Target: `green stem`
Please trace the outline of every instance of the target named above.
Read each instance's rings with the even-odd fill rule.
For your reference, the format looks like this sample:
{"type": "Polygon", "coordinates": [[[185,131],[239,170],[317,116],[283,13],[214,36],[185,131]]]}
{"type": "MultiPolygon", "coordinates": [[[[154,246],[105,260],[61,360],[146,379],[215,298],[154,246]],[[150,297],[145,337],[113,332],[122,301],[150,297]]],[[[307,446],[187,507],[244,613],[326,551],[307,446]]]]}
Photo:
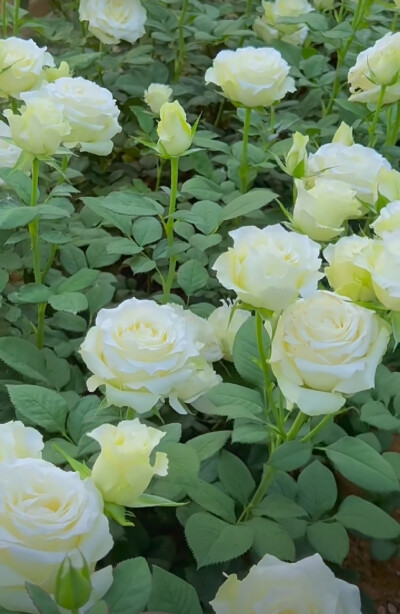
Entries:
{"type": "Polygon", "coordinates": [[[167,303],[169,300],[174,279],[177,260],[177,257],[171,255],[172,250],[174,243],[174,216],[176,205],[178,186],[179,164],[179,157],[171,157],[171,184],[170,199],[168,215],[168,219],[165,227],[169,253],[169,267],[167,277],[163,289],[163,303],[167,303]]]}
{"type": "Polygon", "coordinates": [[[251,120],[252,108],[247,107],[245,113],[244,125],[243,136],[243,146],[242,151],[241,162],[239,170],[240,186],[241,192],[246,192],[247,186],[247,172],[248,168],[247,163],[247,158],[248,144],[249,132],[251,120]]]}
{"type": "MultiPolygon", "coordinates": [[[[395,146],[397,141],[400,128],[400,102],[397,102],[396,111],[396,117],[393,128],[392,126],[392,122],[387,121],[387,132],[386,136],[385,145],[391,146],[395,146]]],[[[390,111],[393,108],[391,107],[390,111]]]]}
{"type": "Polygon", "coordinates": [[[245,16],[248,18],[251,16],[252,12],[252,10],[253,0],[247,0],[245,16]]]}
{"type": "Polygon", "coordinates": [[[2,24],[3,38],[7,38],[8,32],[8,28],[7,7],[7,0],[2,0],[2,24]]]}
{"type": "Polygon", "coordinates": [[[160,188],[162,177],[163,170],[165,165],[165,159],[161,158],[158,158],[156,183],[155,190],[157,192],[160,188]]]}
{"type": "MultiPolygon", "coordinates": [[[[34,279],[36,284],[40,284],[42,281],[42,277],[40,265],[40,250],[39,227],[39,222],[37,217],[29,223],[29,230],[31,241],[31,245],[33,257],[33,261],[34,279]]],[[[37,205],[39,174],[39,160],[35,157],[32,162],[32,177],[31,200],[31,206],[34,207],[37,205]]],[[[44,316],[46,303],[42,303],[38,305],[38,322],[36,335],[38,348],[43,348],[44,326],[44,316]]]]}
{"type": "Polygon", "coordinates": [[[219,104],[216,118],[214,122],[214,126],[218,126],[222,117],[222,116],[224,109],[225,103],[225,99],[223,99],[219,104]]]}
{"type": "Polygon", "coordinates": [[[263,471],[263,476],[259,485],[251,500],[244,509],[237,522],[239,523],[244,520],[248,518],[250,511],[260,503],[264,497],[273,479],[276,470],[270,465],[266,464],[263,471]]]}
{"type": "Polygon", "coordinates": [[[20,0],[14,0],[13,24],[13,34],[14,36],[18,36],[19,30],[19,16],[20,0]]]}
{"type": "Polygon", "coordinates": [[[61,168],[61,172],[58,179],[57,185],[61,185],[64,181],[65,177],[64,176],[68,168],[69,160],[69,156],[65,154],[62,159],[61,168]]]}
{"type": "Polygon", "coordinates": [[[295,439],[302,427],[308,419],[308,416],[300,411],[299,412],[290,429],[286,436],[286,441],[290,441],[295,439]]]}
{"type": "Polygon", "coordinates": [[[368,147],[374,147],[376,143],[377,139],[377,135],[375,134],[377,125],[382,107],[386,89],[386,85],[382,85],[381,88],[378,101],[376,110],[372,122],[368,128],[369,136],[368,147]]]}
{"type": "Polygon", "coordinates": [[[334,418],[334,414],[326,414],[322,419],[308,434],[301,439],[301,443],[305,443],[313,439],[318,433],[321,430],[334,418]]]}
{"type": "Polygon", "coordinates": [[[185,39],[184,32],[184,28],[186,16],[189,6],[189,0],[182,0],[182,6],[180,16],[178,24],[178,52],[176,61],[175,66],[175,71],[174,78],[175,82],[179,80],[182,71],[186,53],[185,39]]]}

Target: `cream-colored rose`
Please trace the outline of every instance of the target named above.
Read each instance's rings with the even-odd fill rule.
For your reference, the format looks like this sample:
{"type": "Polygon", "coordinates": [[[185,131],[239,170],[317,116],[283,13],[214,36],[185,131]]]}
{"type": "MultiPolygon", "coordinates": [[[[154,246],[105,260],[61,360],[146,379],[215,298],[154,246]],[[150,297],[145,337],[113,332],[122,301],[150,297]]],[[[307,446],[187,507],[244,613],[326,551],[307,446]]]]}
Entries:
{"type": "Polygon", "coordinates": [[[157,452],[151,462],[150,457],[165,434],[157,429],[141,424],[138,419],[123,421],[116,426],[109,424],[103,424],[87,434],[100,444],[101,451],[94,464],[91,477],[106,501],[125,506],[135,506],[139,498],[148,487],[154,475],[165,476],[168,471],[168,461],[166,453],[157,452]]]}
{"type": "Polygon", "coordinates": [[[107,155],[111,153],[113,146],[112,138],[121,131],[121,127],[118,123],[119,110],[109,90],[81,77],[65,77],[57,79],[54,83],[47,84],[38,91],[25,95],[24,100],[34,100],[38,97],[46,97],[62,108],[65,121],[70,125],[70,133],[64,137],[63,144],[69,148],[79,147],[81,151],[86,151],[98,155],[107,155]]]}
{"type": "Polygon", "coordinates": [[[325,178],[340,180],[348,184],[352,189],[356,190],[359,199],[373,205],[377,198],[377,177],[382,168],[390,169],[391,167],[388,161],[373,149],[357,144],[347,146],[341,143],[330,143],[322,146],[313,154],[308,155],[307,176],[314,180],[320,173],[325,178]]]}
{"type": "Polygon", "coordinates": [[[275,614],[279,613],[296,614],[312,613],[325,614],[361,614],[361,602],[358,588],[342,580],[337,579],[318,554],[306,558],[294,563],[283,562],[271,555],[267,554],[260,560],[258,564],[253,566],[243,580],[239,581],[236,574],[229,575],[218,591],[216,597],[211,603],[215,614],[275,614]]]}
{"type": "Polygon", "coordinates": [[[324,271],[330,285],[336,293],[348,297],[354,301],[368,302],[376,300],[375,294],[372,287],[371,275],[366,269],[356,265],[354,261],[364,249],[368,249],[372,242],[370,238],[354,235],[340,238],[337,243],[328,245],[323,254],[329,265],[324,271]]]}
{"type": "Polygon", "coordinates": [[[166,102],[161,106],[160,113],[160,120],[158,123],[157,132],[159,139],[158,144],[159,152],[171,156],[178,156],[184,153],[190,148],[193,138],[192,129],[186,120],[186,114],[179,102],[176,100],[173,102],[166,102]]]}
{"type": "Polygon", "coordinates": [[[233,347],[236,335],[238,331],[244,323],[250,316],[252,312],[238,308],[236,308],[234,302],[221,301],[222,305],[214,310],[209,316],[208,321],[213,328],[216,339],[218,339],[223,351],[223,357],[229,361],[233,361],[233,347]]]}
{"type": "Polygon", "coordinates": [[[23,150],[33,155],[38,155],[50,156],[55,153],[63,140],[70,133],[70,128],[68,123],[65,118],[62,107],[49,97],[45,95],[36,95],[30,99],[30,93],[24,93],[21,96],[25,103],[18,114],[14,114],[10,109],[5,110],[3,114],[7,118],[14,143],[23,150]]]}
{"type": "Polygon", "coordinates": [[[221,50],[214,59],[213,66],[206,71],[205,78],[206,83],[213,83],[221,87],[224,95],[232,101],[248,107],[269,106],[281,99],[289,92],[295,92],[294,80],[289,76],[289,66],[278,51],[272,48],[262,48],[246,47],[235,50],[221,50]]]}
{"type": "Polygon", "coordinates": [[[42,435],[35,429],[31,427],[26,427],[21,421],[11,421],[6,423],[0,424],[0,462],[7,461],[11,461],[20,458],[41,458],[41,452],[44,446],[42,435]]]}
{"type": "Polygon", "coordinates": [[[400,99],[400,32],[393,33],[389,32],[380,39],[371,47],[361,52],[356,59],[356,64],[349,70],[348,79],[351,95],[349,100],[366,103],[370,102],[377,103],[381,95],[382,86],[386,86],[383,97],[383,104],[387,104],[395,102],[400,99]]]}
{"type": "Polygon", "coordinates": [[[293,143],[285,159],[286,167],[291,176],[298,178],[302,178],[305,174],[307,159],[307,151],[306,147],[309,141],[309,137],[298,132],[293,133],[293,143]]]}
{"type": "Polygon", "coordinates": [[[39,48],[32,39],[26,40],[15,37],[0,40],[0,92],[8,96],[19,98],[20,93],[30,90],[38,86],[43,77],[43,69],[47,66],[54,66],[54,61],[50,53],[46,51],[47,47],[39,48]]]}
{"type": "MultiPolygon", "coordinates": [[[[114,405],[131,407],[140,413],[148,412],[161,400],[168,398],[171,405],[177,412],[184,412],[180,401],[189,402],[219,382],[220,378],[211,370],[214,375],[213,381],[208,378],[209,386],[196,394],[190,389],[182,393],[183,387],[204,371],[208,373],[209,366],[208,359],[210,349],[206,345],[206,340],[211,336],[208,332],[209,324],[198,317],[207,331],[203,332],[197,320],[194,326],[191,317],[187,317],[172,305],[159,305],[153,301],[132,298],[125,301],[113,309],[102,309],[97,316],[96,325],[90,329],[81,347],[81,354],[89,369],[94,374],[87,382],[88,389],[92,391],[104,384],[107,400],[114,405]]],[[[219,350],[218,359],[223,354],[219,350]]]]}
{"type": "Polygon", "coordinates": [[[324,276],[320,271],[319,245],[304,235],[288,231],[278,224],[259,229],[253,226],[243,227],[229,233],[234,242],[234,246],[218,257],[213,267],[221,284],[228,289],[232,289],[242,301],[253,306],[275,311],[283,310],[300,295],[307,296],[316,291],[318,280],[324,276]]]}
{"type": "Polygon", "coordinates": [[[318,241],[328,241],[341,234],[344,229],[343,224],[345,220],[358,218],[363,215],[363,208],[356,196],[358,194],[348,184],[331,178],[326,178],[323,174],[316,177],[313,187],[307,190],[301,180],[295,180],[297,194],[293,214],[293,222],[295,227],[306,234],[312,239],[318,241]]]}
{"type": "Polygon", "coordinates": [[[400,231],[395,232],[383,233],[383,240],[373,240],[368,248],[364,250],[354,259],[355,265],[365,268],[371,275],[373,289],[379,301],[389,310],[400,311],[400,231]]]}
{"type": "Polygon", "coordinates": [[[384,237],[386,233],[396,232],[400,232],[400,200],[396,200],[387,204],[381,211],[378,217],[371,225],[376,235],[380,237],[384,237]]]}
{"type": "Polygon", "coordinates": [[[154,114],[158,115],[163,104],[169,101],[172,95],[172,88],[168,85],[156,83],[151,83],[147,89],[144,94],[144,100],[154,114]]]}
{"type": "Polygon", "coordinates": [[[341,122],[340,126],[336,131],[332,139],[332,143],[340,143],[348,147],[354,145],[353,131],[352,127],[345,123],[346,122],[341,122]]]}
{"type": "Polygon", "coordinates": [[[145,34],[145,30],[144,25],[146,21],[147,17],[146,11],[141,4],[139,0],[80,0],[79,11],[79,17],[81,21],[88,21],[88,30],[101,41],[106,44],[117,44],[122,40],[132,43],[136,42],[139,38],[145,34]]]}
{"type": "MultiPolygon", "coordinates": [[[[72,563],[79,568],[84,557],[90,569],[93,590],[91,603],[101,598],[112,583],[111,566],[95,573],[95,564],[108,553],[113,544],[108,525],[108,521],[103,512],[103,499],[91,479],[82,481],[77,473],[64,471],[43,460],[27,458],[1,464],[2,477],[0,488],[0,607],[8,610],[32,613],[38,612],[25,589],[25,581],[36,584],[50,594],[54,595],[57,572],[66,555],[70,557],[72,563]]],[[[86,612],[90,603],[79,611],[86,612]]]]}
{"type": "Polygon", "coordinates": [[[372,311],[359,306],[336,294],[325,291],[318,291],[307,299],[301,299],[286,309],[280,317],[272,342],[270,363],[280,389],[289,402],[297,405],[303,413],[311,416],[334,413],[344,405],[346,395],[351,395],[374,387],[376,369],[386,350],[390,335],[389,326],[372,311]]]}
{"type": "Polygon", "coordinates": [[[285,42],[297,45],[301,45],[307,37],[308,31],[308,27],[303,24],[289,24],[282,22],[282,18],[295,17],[301,17],[314,9],[306,0],[276,0],[273,2],[262,1],[262,5],[264,10],[264,14],[256,19],[254,23],[253,28],[257,35],[261,38],[268,44],[272,43],[276,39],[280,39],[285,42]]]}
{"type": "MultiPolygon", "coordinates": [[[[9,141],[2,139],[1,137],[11,138],[11,131],[9,125],[2,121],[0,121],[0,168],[13,168],[15,165],[22,151],[21,149],[9,141]]],[[[0,181],[0,186],[4,183],[1,179],[0,181]]]]}
{"type": "Polygon", "coordinates": [[[380,169],[380,170],[376,179],[376,191],[379,197],[383,198],[385,201],[390,202],[397,200],[400,200],[400,172],[393,169],[388,169],[384,167],[380,169]]]}

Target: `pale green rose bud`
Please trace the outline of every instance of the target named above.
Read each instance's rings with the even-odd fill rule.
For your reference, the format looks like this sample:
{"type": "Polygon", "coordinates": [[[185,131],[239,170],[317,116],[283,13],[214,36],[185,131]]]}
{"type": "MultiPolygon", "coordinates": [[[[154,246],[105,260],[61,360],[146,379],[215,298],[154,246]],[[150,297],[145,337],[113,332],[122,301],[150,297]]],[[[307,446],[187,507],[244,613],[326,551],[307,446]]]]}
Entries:
{"type": "Polygon", "coordinates": [[[54,83],[58,79],[65,77],[71,77],[71,70],[68,63],[66,61],[62,61],[57,69],[56,67],[50,68],[44,68],[44,74],[45,80],[49,83],[54,83]]]}
{"type": "Polygon", "coordinates": [[[380,237],[384,237],[385,233],[400,232],[400,200],[396,200],[389,203],[384,207],[382,209],[378,218],[370,226],[374,231],[376,235],[380,237]]]}
{"type": "Polygon", "coordinates": [[[123,421],[116,426],[109,424],[104,424],[90,432],[88,436],[96,440],[100,445],[101,451],[94,464],[91,477],[93,481],[102,494],[105,501],[124,506],[134,506],[147,488],[154,475],[165,476],[168,472],[168,459],[165,453],[157,452],[151,462],[152,452],[166,434],[156,429],[142,424],[138,419],[123,421]]]}
{"type": "Polygon", "coordinates": [[[47,96],[38,96],[26,102],[26,106],[22,107],[19,114],[15,114],[9,109],[5,110],[4,114],[8,121],[14,143],[23,150],[35,156],[51,156],[56,152],[64,137],[69,134],[70,130],[69,124],[65,120],[62,107],[56,104],[47,96]]]}
{"type": "Polygon", "coordinates": [[[214,310],[210,315],[207,322],[213,327],[215,337],[219,342],[223,352],[223,357],[229,361],[233,361],[233,348],[236,335],[239,330],[244,323],[250,316],[252,312],[235,307],[235,303],[222,301],[222,305],[214,310]]]}
{"type": "Polygon", "coordinates": [[[179,102],[176,100],[173,102],[167,102],[162,105],[160,111],[160,120],[158,124],[157,131],[159,138],[158,145],[160,153],[164,153],[170,156],[178,156],[184,153],[190,148],[193,138],[191,126],[186,122],[186,114],[179,102]]]}
{"type": "Polygon", "coordinates": [[[395,311],[400,311],[400,279],[399,275],[400,265],[400,231],[395,232],[383,233],[383,240],[373,240],[371,245],[368,249],[363,251],[356,257],[354,261],[356,265],[361,266],[371,273],[372,285],[377,298],[387,309],[395,311]]]}
{"type": "Polygon", "coordinates": [[[158,115],[163,104],[169,101],[172,95],[172,88],[168,85],[156,83],[151,83],[144,94],[144,100],[154,114],[158,115]]]}
{"type": "Polygon", "coordinates": [[[68,610],[77,610],[88,602],[92,592],[92,588],[90,576],[91,576],[90,570],[84,557],[82,555],[82,565],[79,569],[73,565],[69,556],[67,556],[62,563],[58,571],[56,579],[55,598],[56,602],[62,607],[68,610]]]}
{"type": "Polygon", "coordinates": [[[379,173],[376,180],[377,184],[377,190],[379,197],[385,201],[385,203],[400,200],[400,173],[394,169],[382,168],[379,173]]]}
{"type": "Polygon", "coordinates": [[[346,146],[350,146],[354,145],[353,132],[353,128],[348,125],[342,121],[339,127],[333,136],[332,143],[340,143],[346,146]]]}
{"type": "Polygon", "coordinates": [[[309,137],[298,132],[293,134],[293,144],[288,153],[285,159],[287,169],[290,175],[297,178],[301,178],[306,174],[307,152],[306,146],[309,141],[309,137]]]}

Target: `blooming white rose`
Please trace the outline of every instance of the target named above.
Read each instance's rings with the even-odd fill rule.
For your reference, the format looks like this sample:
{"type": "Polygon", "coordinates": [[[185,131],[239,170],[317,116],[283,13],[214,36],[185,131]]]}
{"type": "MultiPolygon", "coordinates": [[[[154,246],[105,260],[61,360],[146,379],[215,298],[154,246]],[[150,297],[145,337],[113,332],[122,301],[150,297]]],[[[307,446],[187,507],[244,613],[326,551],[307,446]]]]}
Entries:
{"type": "Polygon", "coordinates": [[[337,243],[328,245],[323,254],[329,265],[324,271],[330,285],[336,293],[348,297],[354,301],[368,302],[376,299],[372,286],[372,281],[370,273],[364,268],[355,264],[355,259],[372,244],[372,239],[355,235],[340,238],[337,243]]]}
{"type": "Polygon", "coordinates": [[[20,93],[30,90],[38,86],[43,76],[42,72],[45,66],[54,66],[54,61],[50,53],[46,51],[47,47],[39,48],[33,40],[26,40],[16,37],[10,37],[5,39],[0,40],[0,92],[8,96],[19,98],[20,93]]]}
{"type": "Polygon", "coordinates": [[[133,43],[146,33],[144,26],[147,16],[146,12],[139,0],[80,0],[79,11],[79,17],[81,21],[88,21],[88,30],[102,42],[108,44],[117,44],[122,40],[133,43]]]}
{"type": "Polygon", "coordinates": [[[269,106],[281,99],[289,92],[295,92],[294,80],[289,75],[289,66],[278,51],[272,48],[262,48],[246,47],[235,50],[223,50],[218,53],[213,62],[213,66],[207,69],[205,76],[206,83],[214,83],[221,87],[224,95],[231,100],[248,107],[269,106]]]}
{"type": "Polygon", "coordinates": [[[77,473],[64,471],[43,460],[29,458],[1,464],[2,477],[0,485],[0,607],[9,610],[36,613],[36,609],[25,588],[25,582],[35,583],[50,594],[54,594],[58,569],[67,554],[76,567],[82,567],[82,555],[89,566],[93,590],[91,603],[101,598],[112,583],[111,566],[95,573],[95,564],[108,553],[113,543],[109,530],[108,521],[103,512],[103,499],[90,478],[82,481],[77,473]]]}
{"type": "Polygon", "coordinates": [[[44,446],[42,435],[35,429],[31,427],[26,427],[21,421],[10,421],[0,425],[0,462],[14,460],[20,458],[41,458],[41,452],[44,446]]]}
{"type": "Polygon", "coordinates": [[[322,146],[313,154],[309,154],[307,169],[308,176],[314,178],[321,173],[326,178],[339,180],[346,183],[357,192],[357,195],[361,200],[373,205],[377,198],[377,177],[382,168],[391,169],[390,163],[374,149],[357,144],[347,146],[341,143],[330,143],[322,146]]]}
{"type": "Polygon", "coordinates": [[[166,433],[140,423],[138,419],[119,422],[118,427],[110,424],[103,424],[87,434],[100,444],[101,451],[94,464],[91,477],[103,496],[104,500],[124,506],[134,506],[148,487],[153,475],[166,476],[168,471],[168,459],[166,453],[156,452],[153,463],[149,460],[154,450],[166,433]]]}
{"type": "Polygon", "coordinates": [[[293,177],[299,178],[304,176],[306,167],[307,157],[307,151],[306,147],[309,141],[309,137],[298,132],[293,133],[293,143],[285,159],[285,162],[287,170],[293,177]]]}
{"type": "Polygon", "coordinates": [[[236,335],[238,331],[244,323],[250,316],[252,312],[235,307],[235,304],[231,301],[221,301],[222,305],[213,311],[208,318],[209,323],[213,329],[215,337],[219,342],[222,348],[224,358],[229,361],[233,361],[233,347],[236,335]]]}
{"type": "MultiPolygon", "coordinates": [[[[13,168],[22,152],[22,150],[18,147],[12,143],[1,138],[4,137],[11,138],[11,131],[9,126],[4,122],[0,120],[0,168],[13,168]]],[[[0,178],[0,186],[4,183],[0,178]]]]}
{"type": "Polygon", "coordinates": [[[316,241],[328,241],[337,236],[344,230],[343,224],[345,220],[357,218],[363,215],[363,209],[356,192],[346,183],[322,175],[316,177],[313,187],[307,190],[301,180],[295,180],[297,194],[293,214],[293,220],[295,227],[303,232],[316,241]]]}
{"type": "Polygon", "coordinates": [[[380,39],[371,47],[363,51],[357,56],[356,63],[349,71],[348,75],[348,79],[351,95],[349,100],[367,103],[370,102],[377,103],[380,97],[382,86],[386,86],[383,98],[383,104],[387,104],[395,102],[400,99],[400,32],[393,33],[389,32],[380,39]]]}
{"type": "Polygon", "coordinates": [[[386,233],[396,232],[400,232],[400,200],[396,200],[387,204],[385,207],[383,207],[377,219],[370,225],[373,229],[376,235],[380,237],[384,237],[386,233]]]}
{"type": "Polygon", "coordinates": [[[33,155],[40,155],[51,156],[56,152],[62,141],[70,132],[70,127],[64,116],[62,107],[49,97],[45,95],[35,94],[31,99],[29,91],[20,95],[25,103],[18,114],[14,114],[10,109],[5,110],[3,114],[7,118],[14,143],[23,150],[33,155]]]}
{"type": "Polygon", "coordinates": [[[218,279],[225,288],[234,290],[239,298],[250,305],[276,311],[282,310],[300,295],[307,296],[316,291],[318,280],[324,276],[319,270],[321,261],[318,257],[320,246],[304,235],[288,231],[278,224],[261,229],[253,226],[243,227],[229,233],[234,242],[233,248],[219,256],[214,265],[218,279]]]}
{"type": "Polygon", "coordinates": [[[193,138],[192,129],[186,120],[186,114],[179,102],[176,100],[173,102],[166,102],[161,106],[160,113],[160,121],[158,122],[157,133],[159,137],[158,146],[160,152],[172,156],[179,156],[190,148],[193,138]]]}
{"type": "Polygon", "coordinates": [[[289,307],[281,314],[272,342],[270,363],[280,389],[289,402],[297,405],[302,412],[310,416],[333,413],[339,410],[345,403],[345,395],[350,395],[374,387],[375,373],[388,344],[390,334],[389,325],[372,311],[359,306],[336,294],[325,291],[318,291],[307,299],[301,299],[289,307]]]}
{"type": "Polygon", "coordinates": [[[167,85],[163,84],[155,83],[151,83],[147,89],[144,94],[144,100],[154,114],[159,114],[162,106],[165,102],[169,102],[171,96],[173,91],[171,87],[167,85]]]}
{"type": "MultiPolygon", "coordinates": [[[[174,305],[159,305],[153,301],[132,298],[125,301],[113,309],[103,309],[98,313],[95,326],[90,329],[81,347],[81,354],[89,369],[94,374],[86,383],[91,392],[101,385],[105,385],[106,396],[109,402],[119,406],[131,407],[140,413],[150,411],[158,401],[168,397],[171,405],[177,412],[184,412],[180,401],[189,402],[220,381],[212,369],[213,378],[207,377],[202,390],[195,390],[187,386],[188,382],[197,381],[203,372],[209,373],[208,357],[211,350],[216,357],[214,348],[207,347],[205,339],[209,338],[209,332],[199,331],[199,319],[208,330],[209,324],[199,317],[194,326],[192,316],[183,315],[174,305]]],[[[222,355],[219,349],[218,358],[222,355]]]]}
{"type": "Polygon", "coordinates": [[[318,554],[306,558],[294,563],[283,562],[271,555],[267,554],[261,559],[257,565],[252,566],[248,574],[243,580],[239,581],[236,574],[230,574],[219,589],[215,598],[211,603],[215,614],[274,614],[279,613],[304,614],[305,612],[323,614],[361,614],[361,602],[358,588],[342,580],[337,579],[318,554]]]}
{"type": "Polygon", "coordinates": [[[365,268],[371,275],[373,289],[379,301],[388,309],[400,312],[400,230],[395,232],[383,233],[383,240],[373,240],[368,248],[355,257],[354,262],[357,266],[365,268]]]}
{"type": "Polygon", "coordinates": [[[63,144],[69,148],[78,147],[82,150],[99,155],[107,155],[112,152],[113,144],[111,139],[122,130],[118,122],[119,110],[109,90],[81,77],[65,77],[57,79],[54,83],[47,84],[37,92],[31,92],[23,96],[25,101],[34,101],[38,98],[46,97],[62,108],[65,121],[70,125],[70,133],[64,137],[63,144]]]}
{"type": "Polygon", "coordinates": [[[276,39],[280,39],[286,42],[296,45],[301,45],[307,37],[308,31],[308,27],[303,24],[289,24],[280,22],[281,18],[294,17],[301,17],[314,9],[306,0],[276,0],[273,2],[262,1],[262,5],[264,10],[264,14],[256,19],[253,26],[255,33],[268,44],[272,43],[276,39]]]}

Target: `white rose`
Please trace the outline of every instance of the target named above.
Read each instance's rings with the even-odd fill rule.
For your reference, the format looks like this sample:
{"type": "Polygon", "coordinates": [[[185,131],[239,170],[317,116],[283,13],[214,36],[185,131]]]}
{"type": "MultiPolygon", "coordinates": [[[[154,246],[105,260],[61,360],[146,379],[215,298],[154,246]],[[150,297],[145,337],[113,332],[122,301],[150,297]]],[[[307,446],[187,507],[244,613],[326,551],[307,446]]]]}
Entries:
{"type": "Polygon", "coordinates": [[[276,311],[282,310],[300,295],[307,296],[316,290],[318,281],[324,275],[318,270],[322,261],[318,258],[320,246],[304,235],[288,231],[278,224],[261,229],[253,226],[243,227],[229,233],[234,242],[233,248],[230,248],[217,259],[213,267],[221,284],[226,288],[234,290],[239,298],[250,305],[276,311]]]}
{"type": "Polygon", "coordinates": [[[391,167],[388,161],[373,149],[357,144],[349,146],[339,143],[330,143],[322,146],[313,154],[309,154],[307,169],[308,176],[314,178],[320,173],[326,178],[339,180],[346,183],[357,192],[357,195],[361,200],[373,205],[377,198],[377,177],[382,168],[390,169],[391,167]]]}
{"type": "Polygon", "coordinates": [[[160,113],[160,120],[157,127],[157,133],[159,137],[158,146],[160,152],[172,156],[178,156],[184,153],[190,148],[193,138],[192,129],[186,120],[186,114],[179,102],[176,100],[173,102],[166,102],[161,106],[160,113]]]}
{"type": "Polygon", "coordinates": [[[305,612],[323,614],[361,614],[361,602],[358,588],[342,580],[336,579],[334,575],[318,554],[306,558],[294,563],[283,562],[271,555],[267,554],[261,559],[257,565],[252,566],[246,577],[240,581],[235,574],[229,575],[226,580],[219,589],[215,598],[211,603],[215,614],[274,614],[279,613],[301,614],[305,612]]]}
{"type": "Polygon", "coordinates": [[[108,525],[108,521],[103,512],[103,499],[90,478],[82,481],[77,473],[64,471],[41,459],[22,459],[1,465],[2,475],[0,489],[0,607],[11,610],[33,613],[37,612],[25,588],[26,581],[36,584],[51,595],[54,595],[57,571],[67,554],[78,568],[82,565],[82,554],[90,567],[93,592],[91,602],[101,598],[112,583],[112,572],[110,567],[94,572],[96,563],[108,553],[113,544],[108,525]]]}
{"type": "MultiPolygon", "coordinates": [[[[0,168],[13,168],[22,152],[22,150],[18,147],[12,143],[1,138],[4,137],[11,138],[11,131],[9,126],[4,122],[0,120],[0,168]]],[[[0,186],[4,183],[1,179],[0,181],[0,186]]]]}
{"type": "MultiPolygon", "coordinates": [[[[81,347],[81,354],[88,367],[94,375],[88,379],[87,386],[92,391],[104,383],[107,400],[118,406],[128,406],[140,413],[150,411],[158,401],[167,398],[174,409],[179,412],[184,411],[179,401],[189,402],[206,390],[194,395],[193,390],[187,390],[184,396],[181,388],[204,371],[208,372],[207,356],[211,349],[206,346],[205,338],[208,338],[208,332],[199,331],[199,319],[208,330],[207,322],[198,318],[194,326],[191,315],[184,315],[174,305],[159,305],[153,301],[132,298],[125,301],[113,309],[102,309],[97,316],[96,325],[90,329],[81,347]]],[[[212,371],[214,378],[209,387],[219,382],[220,378],[212,371]]]]}
{"type": "Polygon", "coordinates": [[[353,235],[347,237],[343,237],[338,240],[336,244],[328,245],[323,254],[329,265],[324,271],[330,285],[336,293],[348,297],[354,301],[369,302],[376,299],[372,286],[371,275],[366,269],[356,265],[355,260],[364,250],[368,249],[372,242],[370,238],[353,235]]]}
{"type": "Polygon", "coordinates": [[[289,75],[289,66],[278,51],[272,48],[260,48],[246,47],[235,50],[223,50],[218,53],[211,67],[206,71],[205,78],[206,83],[213,83],[220,86],[225,96],[235,102],[248,107],[269,106],[281,99],[289,92],[295,92],[294,80],[289,75]]]}
{"type": "Polygon", "coordinates": [[[32,39],[26,40],[15,37],[10,37],[0,41],[0,91],[9,96],[19,98],[20,93],[30,90],[38,86],[43,76],[42,72],[45,66],[54,66],[54,61],[51,54],[46,51],[47,47],[39,48],[32,39]]]}
{"type": "Polygon", "coordinates": [[[314,9],[306,0],[277,0],[273,2],[262,2],[264,12],[263,16],[256,19],[253,26],[255,33],[268,44],[272,43],[276,39],[280,39],[286,42],[296,45],[301,45],[307,37],[308,31],[308,27],[303,24],[287,24],[281,22],[281,18],[294,17],[301,17],[314,9]]]}
{"type": "Polygon", "coordinates": [[[376,235],[380,237],[384,237],[385,233],[400,232],[400,200],[396,200],[387,204],[385,207],[383,207],[377,219],[370,225],[373,229],[376,235]]]}
{"type": "Polygon", "coordinates": [[[400,311],[400,231],[395,232],[383,233],[383,240],[373,240],[368,248],[355,257],[354,262],[356,265],[364,268],[370,273],[372,281],[372,286],[378,300],[389,310],[400,311]]]}
{"type": "Polygon", "coordinates": [[[383,104],[393,103],[400,99],[400,32],[391,33],[389,32],[375,43],[373,46],[361,52],[356,59],[356,64],[349,70],[348,79],[351,95],[349,100],[367,103],[369,102],[377,103],[380,97],[382,86],[386,88],[384,93],[383,104]]]}
{"type": "Polygon", "coordinates": [[[213,329],[215,338],[218,340],[222,348],[224,358],[229,361],[233,361],[233,347],[236,335],[238,331],[244,323],[250,316],[252,312],[238,308],[234,308],[235,304],[232,302],[221,301],[222,305],[214,310],[209,316],[208,321],[213,329]]]}
{"type": "Polygon", "coordinates": [[[112,152],[113,144],[111,139],[122,130],[118,122],[119,110],[109,90],[81,77],[64,77],[42,87],[38,92],[32,92],[24,96],[24,100],[33,101],[38,97],[47,97],[62,108],[65,121],[70,125],[70,133],[63,140],[63,144],[70,149],[77,146],[82,150],[99,155],[107,155],[112,152]]]}
{"type": "Polygon", "coordinates": [[[345,395],[351,395],[374,387],[375,373],[388,344],[390,334],[388,325],[372,311],[359,306],[336,294],[324,291],[319,291],[307,299],[301,299],[286,309],[280,317],[272,342],[270,363],[279,387],[290,403],[296,404],[303,413],[311,416],[333,413],[339,410],[345,403],[345,395]]]}
{"type": "Polygon", "coordinates": [[[79,17],[81,21],[88,21],[88,28],[91,33],[104,43],[109,44],[117,44],[122,40],[133,43],[146,33],[144,26],[147,16],[146,12],[139,0],[80,0],[79,11],[79,17]]]}
{"type": "Polygon", "coordinates": [[[20,94],[25,103],[18,114],[14,114],[10,109],[5,110],[3,114],[7,118],[14,143],[23,150],[33,155],[38,155],[51,156],[55,154],[63,139],[69,134],[70,130],[69,125],[64,116],[62,107],[53,100],[45,95],[36,94],[31,98],[31,93],[26,93],[20,94]]]}
{"type": "Polygon", "coordinates": [[[361,202],[356,198],[357,192],[344,182],[329,178],[323,174],[316,177],[313,187],[307,190],[301,180],[295,180],[297,194],[293,214],[293,222],[295,227],[317,241],[328,241],[337,236],[344,230],[343,224],[345,220],[357,218],[364,214],[361,202]]]}
{"type": "Polygon", "coordinates": [[[380,169],[380,170],[376,179],[376,191],[380,197],[383,197],[387,202],[391,202],[396,200],[400,200],[400,173],[394,169],[388,169],[384,167],[380,169]]]}
{"type": "Polygon", "coordinates": [[[31,427],[26,427],[21,421],[11,421],[6,423],[0,424],[0,462],[14,460],[20,458],[41,458],[41,452],[44,446],[42,435],[35,429],[31,427]]]}
{"type": "Polygon", "coordinates": [[[159,114],[161,108],[164,103],[169,101],[172,94],[172,88],[168,85],[156,83],[151,83],[147,89],[144,94],[144,100],[154,114],[159,114]]]}
{"type": "Polygon", "coordinates": [[[116,426],[109,424],[102,424],[87,435],[100,443],[101,451],[94,464],[91,477],[106,501],[125,506],[134,506],[148,487],[153,475],[166,476],[168,471],[168,461],[166,453],[157,452],[151,463],[150,458],[154,450],[166,433],[140,423],[138,419],[123,421],[116,426]]]}

